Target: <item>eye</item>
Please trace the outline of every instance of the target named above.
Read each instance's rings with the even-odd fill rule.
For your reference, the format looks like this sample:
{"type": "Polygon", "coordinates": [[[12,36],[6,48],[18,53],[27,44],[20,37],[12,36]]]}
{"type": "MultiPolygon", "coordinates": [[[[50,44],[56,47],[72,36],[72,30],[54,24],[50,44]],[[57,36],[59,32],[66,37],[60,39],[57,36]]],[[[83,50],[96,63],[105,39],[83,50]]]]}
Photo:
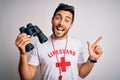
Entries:
{"type": "Polygon", "coordinates": [[[71,21],[69,19],[65,19],[65,22],[68,23],[71,21]]]}
{"type": "Polygon", "coordinates": [[[57,15],[55,17],[56,20],[61,20],[61,17],[57,15]]]}
{"type": "Polygon", "coordinates": [[[65,20],[66,23],[70,23],[71,21],[71,19],[67,18],[65,20]]]}

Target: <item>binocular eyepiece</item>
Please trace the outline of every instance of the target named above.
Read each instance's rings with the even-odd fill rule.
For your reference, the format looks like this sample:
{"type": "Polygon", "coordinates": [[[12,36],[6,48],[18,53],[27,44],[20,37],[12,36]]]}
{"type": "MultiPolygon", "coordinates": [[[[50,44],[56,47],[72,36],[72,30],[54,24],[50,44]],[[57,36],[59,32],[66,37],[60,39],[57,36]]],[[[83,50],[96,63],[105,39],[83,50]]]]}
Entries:
{"type": "MultiPolygon", "coordinates": [[[[41,30],[40,28],[39,30],[39,27],[35,25],[33,27],[32,23],[30,23],[26,25],[28,27],[25,28],[24,26],[19,28],[20,33],[27,33],[25,34],[32,36],[30,37],[34,36],[33,37],[37,36],[41,44],[42,43],[43,43],[47,41],[48,39],[43,33],[41,30]]],[[[32,51],[31,50],[35,47],[30,43],[25,46],[26,52],[32,51]]]]}

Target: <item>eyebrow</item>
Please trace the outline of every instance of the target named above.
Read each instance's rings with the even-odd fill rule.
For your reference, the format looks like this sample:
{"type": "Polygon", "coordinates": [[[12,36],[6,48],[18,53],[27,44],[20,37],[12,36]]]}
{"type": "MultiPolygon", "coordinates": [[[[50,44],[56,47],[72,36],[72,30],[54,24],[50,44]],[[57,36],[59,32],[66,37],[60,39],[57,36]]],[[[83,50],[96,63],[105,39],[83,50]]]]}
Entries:
{"type": "MultiPolygon", "coordinates": [[[[54,15],[56,16],[59,15],[57,16],[61,16],[61,14],[57,13],[59,14],[54,15]]],[[[68,16],[65,17],[68,18],[71,20],[73,20],[68,16]]]]}

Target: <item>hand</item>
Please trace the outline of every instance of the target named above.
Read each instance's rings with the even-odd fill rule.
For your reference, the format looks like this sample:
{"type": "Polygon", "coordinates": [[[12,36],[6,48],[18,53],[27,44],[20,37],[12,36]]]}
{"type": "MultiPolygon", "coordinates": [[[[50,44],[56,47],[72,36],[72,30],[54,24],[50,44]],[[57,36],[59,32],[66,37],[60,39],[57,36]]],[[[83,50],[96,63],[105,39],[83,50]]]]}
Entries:
{"type": "Polygon", "coordinates": [[[88,46],[88,50],[90,57],[90,59],[94,60],[98,60],[96,59],[100,58],[100,56],[101,56],[103,52],[101,48],[101,47],[97,44],[101,41],[102,37],[101,35],[93,44],[93,46],[89,41],[87,42],[88,46]]]}
{"type": "Polygon", "coordinates": [[[26,53],[25,46],[31,42],[30,37],[31,36],[26,34],[26,33],[22,33],[18,35],[16,40],[15,43],[18,48],[22,54],[26,53]]]}

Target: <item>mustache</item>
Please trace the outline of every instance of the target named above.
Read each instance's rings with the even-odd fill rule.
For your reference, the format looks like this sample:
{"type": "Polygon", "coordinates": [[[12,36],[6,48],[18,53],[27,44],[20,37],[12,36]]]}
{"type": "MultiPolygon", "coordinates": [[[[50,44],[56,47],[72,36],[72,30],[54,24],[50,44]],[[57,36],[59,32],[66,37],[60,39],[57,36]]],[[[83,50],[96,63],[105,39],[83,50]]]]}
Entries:
{"type": "Polygon", "coordinates": [[[64,26],[60,24],[59,24],[55,27],[63,27],[64,29],[64,26]]]}

